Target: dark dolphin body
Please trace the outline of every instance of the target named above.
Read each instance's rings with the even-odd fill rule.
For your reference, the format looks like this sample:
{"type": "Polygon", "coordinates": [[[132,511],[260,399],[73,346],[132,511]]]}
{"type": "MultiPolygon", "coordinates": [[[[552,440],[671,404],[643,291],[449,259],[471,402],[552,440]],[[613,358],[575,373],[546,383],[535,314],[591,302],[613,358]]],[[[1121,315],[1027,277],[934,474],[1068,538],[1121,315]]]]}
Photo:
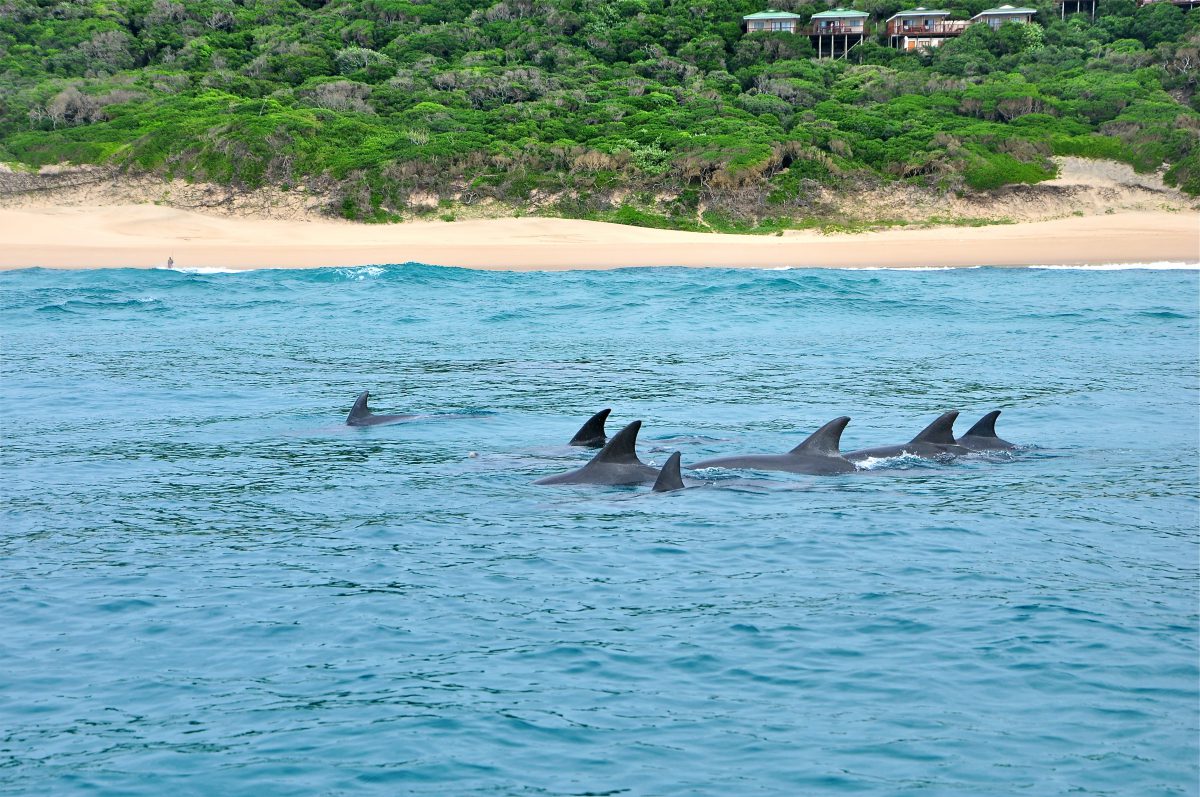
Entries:
{"type": "Polygon", "coordinates": [[[898,457],[906,455],[935,460],[941,460],[968,453],[969,449],[957,443],[953,434],[953,425],[959,413],[955,410],[944,413],[909,442],[904,444],[878,447],[853,451],[845,454],[846,459],[856,463],[870,458],[880,459],[898,457]]]}
{"type": "Polygon", "coordinates": [[[373,414],[368,407],[369,391],[363,391],[357,398],[346,420],[346,424],[350,426],[366,426],[384,424],[407,420],[418,417],[414,415],[401,414],[393,415],[373,414]]]}
{"type": "Polygon", "coordinates": [[[995,430],[995,423],[1001,411],[997,410],[988,413],[983,417],[961,437],[956,440],[957,444],[973,451],[1001,451],[1016,449],[1015,445],[998,437],[995,430]]]}
{"type": "Polygon", "coordinates": [[[585,422],[568,444],[574,446],[592,448],[602,448],[606,442],[605,423],[611,411],[607,408],[598,412],[585,422]]]}
{"type": "Polygon", "coordinates": [[[688,467],[692,469],[716,468],[738,468],[822,475],[845,473],[857,470],[856,466],[839,453],[840,437],[851,418],[843,416],[827,423],[787,454],[777,455],[747,455],[717,458],[700,461],[688,467]]]}
{"type": "Polygon", "coordinates": [[[662,468],[652,488],[652,492],[667,492],[684,489],[680,468],[681,452],[675,451],[668,459],[662,468]]]}
{"type": "Polygon", "coordinates": [[[655,482],[661,471],[640,461],[635,450],[637,436],[641,426],[641,421],[634,421],[613,436],[601,450],[583,467],[570,472],[537,480],[536,485],[582,484],[629,485],[655,482]]]}

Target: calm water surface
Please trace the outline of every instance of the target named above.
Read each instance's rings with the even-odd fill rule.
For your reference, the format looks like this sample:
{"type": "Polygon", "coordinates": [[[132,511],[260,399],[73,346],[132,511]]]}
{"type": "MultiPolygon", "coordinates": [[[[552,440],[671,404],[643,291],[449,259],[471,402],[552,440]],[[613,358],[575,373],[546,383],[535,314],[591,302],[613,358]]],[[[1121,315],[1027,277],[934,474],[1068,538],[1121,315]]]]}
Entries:
{"type": "Polygon", "coordinates": [[[0,274],[0,416],[3,420],[0,613],[0,794],[863,795],[1193,795],[1199,792],[1198,556],[1198,271],[1137,270],[762,271],[661,269],[550,274],[485,273],[415,266],[217,274],[122,270],[0,274]],[[788,450],[829,418],[852,415],[844,449],[905,441],[944,409],[962,409],[959,433],[987,410],[1001,408],[1000,435],[1028,447],[1012,456],[935,465],[907,461],[835,478],[711,471],[693,489],[659,496],[640,488],[537,488],[532,480],[577,466],[588,454],[563,446],[587,415],[610,405],[610,432],[641,418],[643,460],[788,450]],[[360,430],[341,425],[356,393],[366,388],[377,411],[472,414],[360,430]]]}

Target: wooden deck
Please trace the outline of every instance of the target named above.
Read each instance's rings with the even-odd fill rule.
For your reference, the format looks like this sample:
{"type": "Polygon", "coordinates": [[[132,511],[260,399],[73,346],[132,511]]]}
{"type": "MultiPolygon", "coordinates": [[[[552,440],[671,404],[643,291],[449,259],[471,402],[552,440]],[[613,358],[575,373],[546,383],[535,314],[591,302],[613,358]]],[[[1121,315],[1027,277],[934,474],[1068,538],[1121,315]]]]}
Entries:
{"type": "Polygon", "coordinates": [[[823,27],[816,24],[810,24],[805,32],[810,36],[839,35],[847,35],[860,36],[865,34],[865,26],[861,23],[854,25],[839,24],[835,23],[823,27]]]}
{"type": "Polygon", "coordinates": [[[895,20],[887,24],[887,36],[956,36],[962,33],[969,24],[967,20],[944,20],[928,24],[912,24],[904,25],[901,20],[895,20]]]}

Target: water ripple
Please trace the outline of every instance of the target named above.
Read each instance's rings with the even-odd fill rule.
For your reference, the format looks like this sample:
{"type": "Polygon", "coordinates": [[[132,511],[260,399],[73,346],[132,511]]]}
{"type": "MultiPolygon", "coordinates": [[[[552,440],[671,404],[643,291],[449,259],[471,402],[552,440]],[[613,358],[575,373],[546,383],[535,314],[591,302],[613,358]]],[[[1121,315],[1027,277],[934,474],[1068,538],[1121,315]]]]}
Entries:
{"type": "Polygon", "coordinates": [[[703,271],[664,269],[558,273],[488,273],[409,264],[363,268],[188,274],[168,270],[0,273],[1,497],[0,794],[345,793],[492,795],[1099,794],[1196,794],[1200,768],[1200,569],[1198,272],[1181,270],[703,271]],[[590,453],[565,446],[583,419],[612,406],[611,428],[642,419],[641,456],[659,463],[678,448],[687,462],[742,451],[785,452],[830,418],[849,413],[846,449],[907,440],[945,409],[961,409],[965,423],[999,407],[999,433],[1022,447],[938,465],[908,458],[837,478],[718,470],[690,475],[694,488],[660,496],[641,488],[545,490],[529,482],[584,462],[590,453]],[[356,393],[369,388],[378,411],[424,414],[418,422],[353,430],[341,424],[356,393]]]}

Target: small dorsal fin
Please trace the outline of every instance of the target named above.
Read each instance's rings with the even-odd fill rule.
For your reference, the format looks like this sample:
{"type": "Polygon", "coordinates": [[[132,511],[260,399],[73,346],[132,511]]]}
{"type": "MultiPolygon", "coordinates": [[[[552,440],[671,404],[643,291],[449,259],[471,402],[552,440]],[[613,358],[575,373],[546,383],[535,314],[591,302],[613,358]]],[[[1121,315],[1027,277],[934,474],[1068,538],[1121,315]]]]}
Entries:
{"type": "Polygon", "coordinates": [[[677,451],[671,455],[663,466],[652,489],[655,492],[664,492],[678,490],[684,488],[680,470],[681,452],[677,451]]]}
{"type": "Polygon", "coordinates": [[[816,456],[840,456],[840,438],[846,426],[851,419],[847,416],[842,416],[827,423],[788,453],[795,454],[804,454],[816,456]]]}
{"type": "Polygon", "coordinates": [[[599,447],[604,445],[606,438],[605,423],[611,411],[609,407],[593,415],[589,420],[584,423],[569,443],[569,445],[599,447]]]}
{"type": "Polygon", "coordinates": [[[609,440],[591,462],[599,463],[603,462],[621,464],[641,464],[635,450],[637,436],[641,425],[641,420],[635,420],[621,430],[609,440]]]}
{"type": "Polygon", "coordinates": [[[985,437],[993,438],[997,436],[995,429],[995,423],[1001,412],[1000,410],[995,410],[984,415],[974,426],[972,426],[964,436],[985,437]]]}
{"type": "Polygon", "coordinates": [[[954,445],[956,441],[953,432],[953,425],[960,412],[956,411],[948,411],[940,416],[910,441],[912,443],[927,443],[941,445],[954,445]]]}
{"type": "Polygon", "coordinates": [[[371,413],[368,407],[368,403],[369,391],[363,391],[356,399],[346,421],[347,424],[353,424],[354,422],[370,416],[371,413]]]}

